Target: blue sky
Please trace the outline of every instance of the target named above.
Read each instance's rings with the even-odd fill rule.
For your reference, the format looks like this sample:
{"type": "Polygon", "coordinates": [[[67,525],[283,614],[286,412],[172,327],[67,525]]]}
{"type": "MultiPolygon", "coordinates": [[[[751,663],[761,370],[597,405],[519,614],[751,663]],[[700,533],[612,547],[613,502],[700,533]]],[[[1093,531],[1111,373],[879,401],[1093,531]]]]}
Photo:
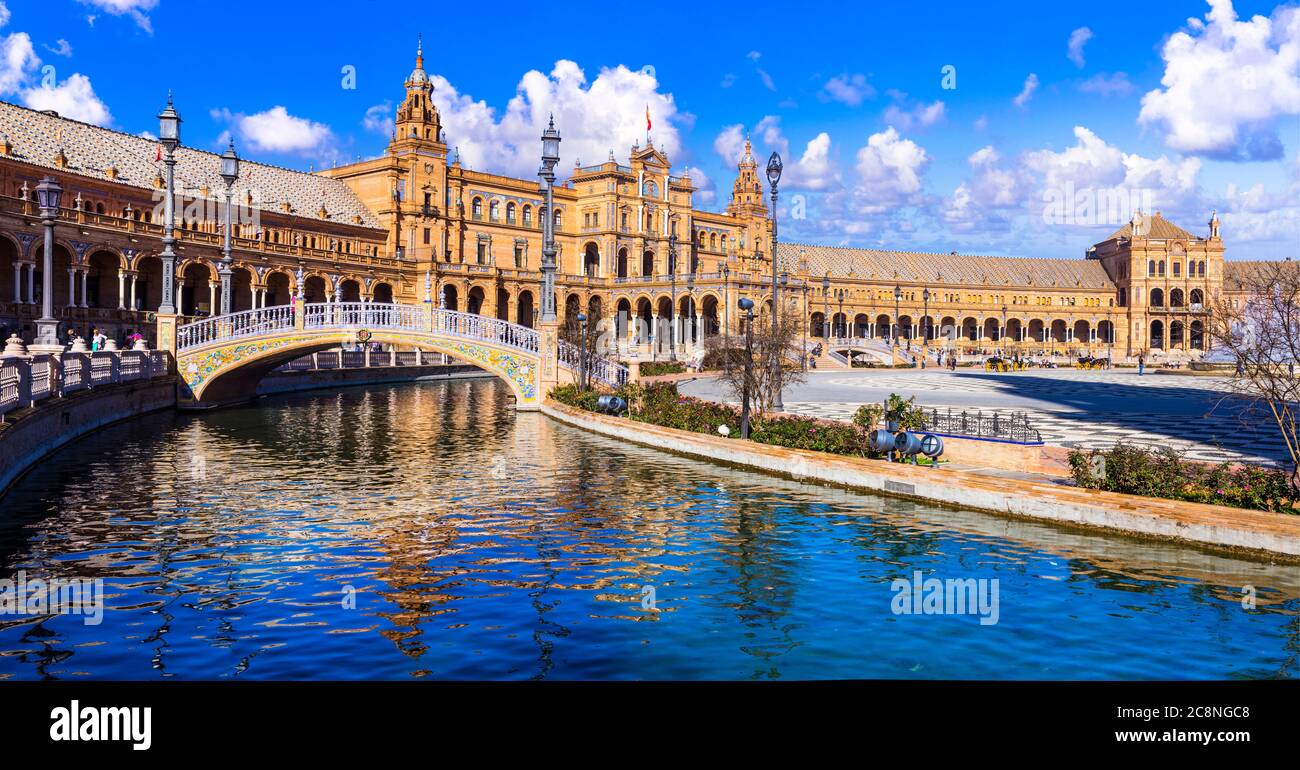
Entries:
{"type": "Polygon", "coordinates": [[[1017,7],[964,3],[750,4],[743,15],[724,5],[664,2],[633,14],[607,4],[557,3],[550,33],[537,5],[468,4],[406,24],[411,4],[302,2],[203,4],[161,0],[1,0],[0,97],[136,133],[157,130],[154,117],[172,88],[185,120],[185,143],[215,150],[230,135],[247,157],[301,169],[381,154],[422,31],[426,70],[434,77],[448,139],[471,167],[530,177],[535,172],[539,123],[553,110],[564,136],[565,166],[626,156],[632,141],[643,140],[646,105],[655,121],[653,137],[702,187],[696,203],[715,210],[726,206],[739,144],[749,132],[761,156],[777,148],[787,157],[781,212],[784,237],[808,242],[936,251],[1073,258],[1128,219],[1130,207],[1105,211],[1107,199],[1153,208],[1200,234],[1212,208],[1221,212],[1230,258],[1300,257],[1300,11],[1293,5],[1228,0],[1017,7]],[[355,88],[344,88],[344,69],[355,67],[355,88]],[[955,70],[955,89],[943,86],[947,66],[955,70]]]}

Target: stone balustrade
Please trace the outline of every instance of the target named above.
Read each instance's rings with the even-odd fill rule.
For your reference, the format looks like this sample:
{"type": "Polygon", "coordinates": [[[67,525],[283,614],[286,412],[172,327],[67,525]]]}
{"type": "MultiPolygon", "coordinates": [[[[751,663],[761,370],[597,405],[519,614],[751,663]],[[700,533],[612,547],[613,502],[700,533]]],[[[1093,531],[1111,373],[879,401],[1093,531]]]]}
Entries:
{"type": "Polygon", "coordinates": [[[135,349],[123,351],[114,350],[90,351],[79,337],[69,350],[58,353],[28,353],[21,341],[15,336],[11,336],[0,354],[0,421],[10,412],[32,406],[51,398],[61,398],[77,391],[164,376],[170,373],[170,359],[166,351],[153,351],[140,344],[135,349]]]}

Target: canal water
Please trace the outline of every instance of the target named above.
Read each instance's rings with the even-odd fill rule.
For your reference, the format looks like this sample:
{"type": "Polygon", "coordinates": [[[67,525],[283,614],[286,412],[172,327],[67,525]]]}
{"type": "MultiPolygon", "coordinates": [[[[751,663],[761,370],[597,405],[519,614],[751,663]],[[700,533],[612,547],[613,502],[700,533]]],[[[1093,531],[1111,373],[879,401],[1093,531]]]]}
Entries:
{"type": "Polygon", "coordinates": [[[712,466],[586,434],[534,414],[513,414],[505,387],[493,380],[370,387],[266,398],[253,406],[200,415],[162,414],[102,431],[47,459],[0,501],[0,580],[102,579],[104,612],[96,625],[80,615],[0,614],[0,679],[847,679],[1186,679],[1297,678],[1300,652],[1300,569],[1251,560],[858,494],[712,466]]]}

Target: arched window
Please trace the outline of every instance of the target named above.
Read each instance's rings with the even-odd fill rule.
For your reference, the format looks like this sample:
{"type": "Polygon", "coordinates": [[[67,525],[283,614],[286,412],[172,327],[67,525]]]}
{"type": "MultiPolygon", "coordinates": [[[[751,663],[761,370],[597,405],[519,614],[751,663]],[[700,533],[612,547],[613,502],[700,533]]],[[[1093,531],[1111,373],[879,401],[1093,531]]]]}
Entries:
{"type": "Polygon", "coordinates": [[[1148,276],[1153,278],[1156,274],[1156,265],[1154,260],[1150,260],[1148,264],[1148,276]]]}
{"type": "Polygon", "coordinates": [[[471,210],[472,212],[472,217],[477,220],[482,219],[482,199],[475,197],[472,202],[471,210]]]}
{"type": "Polygon", "coordinates": [[[556,209],[554,216],[553,227],[557,230],[562,229],[563,223],[563,214],[561,209],[556,209]]]}
{"type": "Polygon", "coordinates": [[[1162,278],[1165,274],[1165,264],[1164,260],[1158,261],[1158,275],[1162,278]]]}
{"type": "Polygon", "coordinates": [[[508,202],[506,209],[506,220],[507,224],[515,224],[516,220],[516,205],[512,202],[508,202]]]}
{"type": "Polygon", "coordinates": [[[1206,264],[1203,260],[1198,263],[1198,277],[1205,277],[1206,273],[1206,264]]]}
{"type": "Polygon", "coordinates": [[[489,203],[489,219],[494,222],[499,220],[499,202],[494,200],[489,203]]]}
{"type": "Polygon", "coordinates": [[[523,226],[528,227],[532,227],[532,209],[530,205],[525,205],[522,210],[523,226]]]}
{"type": "Polygon", "coordinates": [[[1181,277],[1181,263],[1177,261],[1171,262],[1172,277],[1181,277]]]}
{"type": "Polygon", "coordinates": [[[1151,290],[1150,302],[1150,306],[1155,307],[1163,307],[1164,303],[1164,296],[1162,290],[1157,288],[1151,290]]]}

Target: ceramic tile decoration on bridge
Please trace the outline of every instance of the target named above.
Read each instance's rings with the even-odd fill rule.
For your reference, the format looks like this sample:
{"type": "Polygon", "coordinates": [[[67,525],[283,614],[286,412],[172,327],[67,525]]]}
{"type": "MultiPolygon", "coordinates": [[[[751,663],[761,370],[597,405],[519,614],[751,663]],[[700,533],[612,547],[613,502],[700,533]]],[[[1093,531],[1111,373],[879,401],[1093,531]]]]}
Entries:
{"type": "MultiPolygon", "coordinates": [[[[206,408],[251,398],[262,375],[301,355],[347,343],[379,343],[416,346],[440,352],[493,373],[510,385],[518,410],[538,410],[542,394],[559,381],[575,379],[581,366],[582,351],[540,331],[502,320],[438,308],[427,302],[421,306],[381,303],[305,303],[298,297],[292,305],[256,309],[187,324],[176,328],[174,344],[181,383],[180,403],[188,408],[206,408]],[[555,361],[554,377],[547,377],[544,361],[555,361]]],[[[627,381],[631,375],[627,367],[590,353],[587,363],[592,379],[614,387],[627,381]]]]}

